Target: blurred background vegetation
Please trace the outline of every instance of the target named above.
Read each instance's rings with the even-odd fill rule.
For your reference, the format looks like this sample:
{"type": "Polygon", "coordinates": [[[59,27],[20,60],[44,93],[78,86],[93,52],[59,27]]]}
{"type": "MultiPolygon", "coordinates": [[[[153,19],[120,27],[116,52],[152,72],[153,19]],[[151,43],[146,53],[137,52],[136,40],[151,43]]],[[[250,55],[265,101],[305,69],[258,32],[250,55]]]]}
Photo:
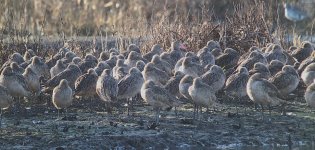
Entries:
{"type": "MultiPolygon", "coordinates": [[[[196,16],[202,17],[203,13],[214,13],[218,20],[223,20],[226,15],[230,15],[234,13],[235,5],[240,4],[252,5],[254,7],[252,0],[193,0],[195,1],[187,0],[112,0],[55,0],[51,1],[43,0],[1,0],[0,13],[2,14],[0,17],[0,27],[6,30],[6,33],[12,32],[12,30],[25,30],[32,34],[38,34],[55,35],[63,32],[68,35],[92,35],[96,34],[97,30],[109,31],[113,30],[113,27],[121,26],[125,24],[134,23],[129,21],[129,19],[137,19],[144,17],[145,21],[150,22],[152,16],[153,17],[158,18],[166,15],[172,18],[176,12],[183,16],[191,17],[196,16]]],[[[280,18],[282,23],[290,23],[284,17],[284,12],[281,0],[261,0],[271,7],[266,8],[266,16],[267,20],[270,19],[280,13],[280,18]]],[[[312,0],[300,0],[296,5],[301,5],[312,17],[315,10],[312,8],[315,4],[312,0]]],[[[311,26],[312,20],[309,20],[300,24],[304,26],[303,29],[306,29],[311,26]]]]}
{"type": "MultiPolygon", "coordinates": [[[[138,44],[147,50],[152,43],[162,43],[165,47],[169,46],[170,40],[175,39],[179,39],[189,44],[192,51],[204,46],[205,42],[211,39],[219,40],[223,47],[231,47],[240,50],[245,50],[254,45],[261,45],[266,43],[275,41],[284,44],[284,39],[287,35],[292,33],[293,22],[288,21],[284,16],[283,0],[1,0],[0,11],[0,20],[1,38],[2,42],[9,39],[12,42],[30,42],[30,38],[34,41],[40,42],[42,38],[53,37],[69,41],[69,37],[95,37],[138,38],[138,44]],[[149,42],[140,42],[141,39],[149,42]]],[[[313,18],[315,12],[313,8],[315,3],[310,0],[305,0],[293,1],[289,1],[295,3],[304,9],[309,15],[311,19],[300,22],[298,22],[294,31],[298,34],[298,39],[302,35],[308,36],[312,34],[313,18]]],[[[123,42],[119,45],[125,46],[123,42]]]]}

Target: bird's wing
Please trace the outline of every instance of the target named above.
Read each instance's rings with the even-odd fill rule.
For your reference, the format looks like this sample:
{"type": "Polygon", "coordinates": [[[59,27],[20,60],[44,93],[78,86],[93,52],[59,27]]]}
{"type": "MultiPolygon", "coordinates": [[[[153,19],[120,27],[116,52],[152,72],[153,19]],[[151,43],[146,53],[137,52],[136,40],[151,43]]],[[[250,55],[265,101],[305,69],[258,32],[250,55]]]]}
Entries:
{"type": "Polygon", "coordinates": [[[161,87],[157,86],[155,86],[151,87],[151,88],[154,94],[152,95],[155,101],[156,100],[157,100],[164,104],[171,106],[175,103],[176,99],[175,95],[170,94],[168,91],[161,87]]]}
{"type": "Polygon", "coordinates": [[[70,70],[65,70],[61,72],[52,78],[47,81],[46,84],[47,87],[54,87],[58,85],[62,79],[68,79],[66,78],[72,76],[72,71],[70,70]]]}
{"type": "Polygon", "coordinates": [[[83,75],[78,78],[77,79],[75,83],[75,91],[77,92],[81,91],[81,90],[86,88],[86,86],[93,85],[91,84],[96,83],[98,76],[96,75],[91,75],[85,74],[83,75]]]}
{"type": "Polygon", "coordinates": [[[113,99],[117,97],[118,91],[118,86],[117,82],[113,77],[109,76],[104,78],[106,79],[104,80],[102,88],[103,88],[106,96],[112,100],[113,99]]]}
{"type": "Polygon", "coordinates": [[[282,96],[276,86],[269,82],[268,80],[262,79],[261,81],[263,85],[263,87],[266,89],[264,89],[268,94],[270,97],[277,97],[278,99],[282,97],[282,96]]]}
{"type": "Polygon", "coordinates": [[[281,89],[287,87],[289,82],[290,82],[291,79],[290,79],[288,74],[284,74],[281,72],[278,73],[272,78],[270,80],[274,86],[275,85],[278,89],[281,89]]]}
{"type": "Polygon", "coordinates": [[[128,74],[128,75],[121,79],[118,84],[118,95],[121,95],[127,92],[130,87],[130,85],[131,85],[135,83],[135,79],[132,75],[128,74]]]}

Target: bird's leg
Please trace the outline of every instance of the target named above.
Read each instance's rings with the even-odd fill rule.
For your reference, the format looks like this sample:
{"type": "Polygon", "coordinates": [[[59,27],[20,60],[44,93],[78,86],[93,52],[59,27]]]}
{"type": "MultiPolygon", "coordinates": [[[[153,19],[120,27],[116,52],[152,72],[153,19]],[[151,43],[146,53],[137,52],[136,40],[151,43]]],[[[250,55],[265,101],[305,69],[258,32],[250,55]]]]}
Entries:
{"type": "Polygon", "coordinates": [[[89,104],[87,106],[89,107],[87,108],[91,110],[92,107],[93,109],[93,105],[92,101],[93,103],[92,99],[93,101],[93,96],[89,96],[88,98],[89,104]]]}
{"type": "MultiPolygon", "coordinates": [[[[111,104],[109,102],[105,102],[105,110],[108,114],[112,114],[111,104]]],[[[118,107],[118,109],[119,109],[119,108],[118,107]]]]}
{"type": "Polygon", "coordinates": [[[202,106],[200,106],[200,118],[202,121],[203,117],[202,110],[202,106]]]}
{"type": "Polygon", "coordinates": [[[262,120],[264,120],[264,108],[262,104],[261,105],[261,112],[262,120]]]}
{"type": "Polygon", "coordinates": [[[3,109],[1,108],[0,112],[1,110],[0,115],[0,129],[2,126],[2,117],[3,109]]]}
{"type": "MultiPolygon", "coordinates": [[[[247,113],[247,109],[246,105],[242,105],[244,106],[244,114],[246,117],[247,113]]],[[[241,98],[239,98],[240,103],[241,102],[241,98]]]]}
{"type": "Polygon", "coordinates": [[[60,118],[60,109],[57,109],[58,119],[60,118]]]}
{"type": "Polygon", "coordinates": [[[177,107],[175,105],[174,109],[175,113],[175,117],[178,118],[178,116],[177,107]]]}
{"type": "MultiPolygon", "coordinates": [[[[238,116],[239,111],[238,108],[238,104],[235,104],[236,113],[238,116]]],[[[236,97],[233,97],[233,101],[236,101],[237,99],[237,102],[240,102],[240,100],[235,98],[236,97]]]]}
{"type": "Polygon", "coordinates": [[[156,124],[159,124],[159,120],[160,112],[160,108],[156,108],[156,124]]]}
{"type": "Polygon", "coordinates": [[[285,104],[282,104],[282,115],[285,116],[286,116],[286,113],[285,104]]]}
{"type": "Polygon", "coordinates": [[[68,121],[68,112],[66,107],[65,110],[65,120],[68,121]]]}
{"type": "Polygon", "coordinates": [[[131,111],[132,113],[133,108],[133,104],[135,99],[132,97],[131,97],[129,101],[128,107],[129,111],[131,111]]]}
{"type": "Polygon", "coordinates": [[[258,109],[258,104],[255,103],[254,108],[257,112],[258,109]]]}
{"type": "Polygon", "coordinates": [[[196,104],[194,104],[193,116],[193,120],[195,120],[196,116],[196,111],[197,107],[196,109],[196,104]]]}
{"type": "Polygon", "coordinates": [[[130,100],[130,110],[132,111],[134,107],[133,108],[134,102],[136,99],[136,97],[131,97],[130,100]]]}
{"type": "Polygon", "coordinates": [[[127,114],[129,117],[130,107],[130,101],[128,97],[127,99],[127,114]]]}
{"type": "Polygon", "coordinates": [[[20,97],[18,97],[16,103],[16,112],[14,113],[18,114],[20,111],[20,97]]]}
{"type": "Polygon", "coordinates": [[[47,110],[49,110],[50,104],[49,99],[48,98],[44,98],[46,99],[46,104],[47,110]]]}
{"type": "Polygon", "coordinates": [[[199,119],[199,107],[196,103],[196,117],[198,121],[199,119]]]}

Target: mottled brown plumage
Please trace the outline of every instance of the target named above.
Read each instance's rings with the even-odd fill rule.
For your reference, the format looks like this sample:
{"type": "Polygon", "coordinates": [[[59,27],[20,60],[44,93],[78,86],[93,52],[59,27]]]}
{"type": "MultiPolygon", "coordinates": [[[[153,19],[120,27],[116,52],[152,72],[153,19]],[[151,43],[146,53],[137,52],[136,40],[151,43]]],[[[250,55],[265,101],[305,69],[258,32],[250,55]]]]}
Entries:
{"type": "Polygon", "coordinates": [[[298,74],[294,68],[294,67],[289,65],[285,65],[282,69],[282,71],[277,73],[275,76],[270,79],[271,83],[274,84],[282,95],[285,96],[289,94],[294,91],[297,87],[299,83],[300,79],[298,74]]]}
{"type": "Polygon", "coordinates": [[[45,87],[46,88],[45,91],[48,90],[52,89],[58,85],[62,79],[66,79],[68,83],[68,84],[74,91],[75,86],[75,82],[78,77],[82,74],[80,68],[78,66],[71,64],[66,69],[55,76],[46,82],[45,87]]]}
{"type": "Polygon", "coordinates": [[[79,76],[75,82],[75,87],[74,94],[77,96],[83,96],[87,97],[96,95],[96,85],[98,78],[98,76],[94,69],[90,68],[87,73],[83,74],[84,75],[79,76]]]}
{"type": "Polygon", "coordinates": [[[217,65],[225,69],[228,69],[236,66],[240,57],[239,53],[235,50],[230,48],[226,48],[228,49],[225,49],[223,54],[217,57],[215,61],[217,65]]]}

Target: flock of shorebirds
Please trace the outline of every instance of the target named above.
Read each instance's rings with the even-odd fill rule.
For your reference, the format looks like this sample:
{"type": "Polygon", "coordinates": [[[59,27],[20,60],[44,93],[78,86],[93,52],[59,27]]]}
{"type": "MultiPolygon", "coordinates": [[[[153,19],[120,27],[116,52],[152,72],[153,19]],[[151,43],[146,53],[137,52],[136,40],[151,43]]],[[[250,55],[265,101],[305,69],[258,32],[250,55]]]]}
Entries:
{"type": "Polygon", "coordinates": [[[120,51],[114,48],[97,54],[88,54],[83,58],[79,57],[68,47],[64,47],[47,61],[36,54],[31,50],[27,50],[23,56],[19,53],[13,53],[3,65],[1,69],[0,82],[0,104],[1,110],[9,107],[23,98],[30,99],[38,96],[43,92],[51,94],[52,102],[57,109],[64,109],[70,106],[76,97],[86,98],[96,96],[106,103],[107,112],[111,112],[113,108],[121,109],[124,104],[128,103],[128,114],[134,98],[141,98],[156,111],[156,122],[159,123],[159,114],[161,110],[176,108],[184,103],[191,103],[194,107],[194,116],[204,108],[221,106],[216,97],[222,93],[236,101],[240,101],[247,96],[256,104],[263,106],[285,106],[288,97],[301,83],[306,85],[305,100],[310,106],[315,107],[315,54],[313,44],[307,41],[296,47],[292,46],[287,51],[277,44],[268,44],[264,47],[251,47],[248,52],[241,55],[238,51],[231,48],[222,49],[218,42],[211,40],[201,49],[197,52],[187,52],[185,45],[179,41],[173,41],[169,50],[163,50],[162,45],[155,44],[149,52],[142,54],[140,48],[133,44],[129,45],[126,51],[120,51]]]}

